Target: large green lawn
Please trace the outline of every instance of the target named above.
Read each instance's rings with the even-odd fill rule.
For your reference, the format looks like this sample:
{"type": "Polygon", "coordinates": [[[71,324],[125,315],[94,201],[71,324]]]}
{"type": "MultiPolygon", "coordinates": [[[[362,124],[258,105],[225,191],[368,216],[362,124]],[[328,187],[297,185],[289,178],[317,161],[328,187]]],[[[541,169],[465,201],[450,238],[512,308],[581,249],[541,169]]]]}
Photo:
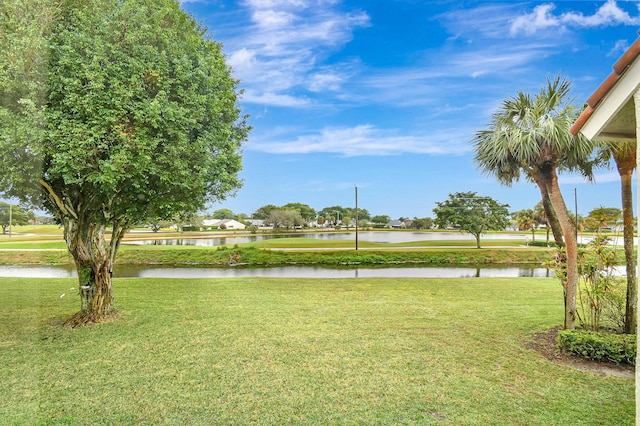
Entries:
{"type": "Polygon", "coordinates": [[[346,424],[351,425],[630,425],[634,423],[634,380],[609,377],[554,364],[527,347],[533,333],[551,328],[562,321],[562,289],[555,279],[270,279],[258,278],[203,280],[116,279],[115,284],[119,319],[101,325],[74,329],[59,327],[61,320],[79,307],[74,280],[2,278],[0,288],[0,425],[214,425],[346,424]]]}

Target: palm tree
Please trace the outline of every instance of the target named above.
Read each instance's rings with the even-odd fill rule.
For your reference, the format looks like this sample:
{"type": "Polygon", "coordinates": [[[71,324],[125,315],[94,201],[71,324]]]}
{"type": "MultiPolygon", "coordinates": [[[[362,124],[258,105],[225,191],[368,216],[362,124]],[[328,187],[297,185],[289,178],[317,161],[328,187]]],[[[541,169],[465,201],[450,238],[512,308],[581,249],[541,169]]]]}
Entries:
{"type": "Polygon", "coordinates": [[[606,159],[614,158],[621,180],[622,215],[623,219],[623,230],[624,248],[626,263],[627,289],[625,319],[624,331],[631,334],[636,332],[637,298],[636,265],[636,259],[634,253],[634,228],[632,178],[633,172],[636,167],[636,157],[637,141],[631,141],[629,142],[601,142],[602,156],[606,159]]]}
{"type": "Polygon", "coordinates": [[[532,242],[535,242],[535,231],[539,223],[535,216],[534,210],[530,209],[523,209],[515,212],[514,217],[519,230],[522,231],[531,230],[532,236],[532,242]]]}
{"type": "Polygon", "coordinates": [[[534,208],[534,214],[539,224],[544,224],[546,228],[546,244],[549,245],[550,237],[550,232],[553,226],[554,230],[554,238],[558,247],[563,247],[564,243],[562,240],[562,236],[560,227],[556,217],[551,206],[548,196],[546,202],[541,201],[536,204],[534,208]],[[563,244],[558,246],[558,239],[563,244]],[[559,235],[556,235],[556,227],[559,235]],[[548,217],[551,215],[553,218],[548,217]],[[552,225],[552,220],[554,225],[552,225]]]}
{"type": "Polygon", "coordinates": [[[547,198],[559,223],[566,250],[567,279],[564,283],[565,303],[565,315],[564,328],[574,330],[576,315],[576,298],[578,281],[577,242],[574,227],[571,221],[559,187],[557,173],[558,169],[578,170],[588,177],[592,175],[588,159],[593,150],[593,143],[581,136],[573,136],[569,130],[577,115],[578,109],[567,100],[571,85],[566,79],[558,76],[553,79],[548,78],[546,84],[535,97],[518,91],[517,97],[504,100],[499,111],[493,114],[489,127],[476,133],[473,141],[475,152],[475,160],[482,171],[496,177],[501,184],[509,185],[523,174],[535,182],[540,189],[543,203],[547,198]]]}

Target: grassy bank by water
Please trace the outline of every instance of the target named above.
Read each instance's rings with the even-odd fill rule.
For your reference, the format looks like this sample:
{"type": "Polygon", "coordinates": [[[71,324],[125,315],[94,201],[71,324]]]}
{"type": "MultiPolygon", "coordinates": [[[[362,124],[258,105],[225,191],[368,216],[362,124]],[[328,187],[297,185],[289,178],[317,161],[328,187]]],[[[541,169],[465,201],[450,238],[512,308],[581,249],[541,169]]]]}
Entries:
{"type": "Polygon", "coordinates": [[[74,279],[10,279],[3,279],[0,288],[0,417],[6,425],[131,425],[298,424],[543,425],[632,425],[634,421],[634,380],[608,377],[555,364],[528,347],[532,334],[553,327],[562,321],[562,290],[555,279],[266,279],[262,278],[198,280],[115,279],[118,319],[101,325],[75,329],[61,328],[61,320],[79,308],[74,279]]]}
{"type": "MultiPolygon", "coordinates": [[[[495,248],[477,249],[465,247],[451,248],[363,249],[359,250],[329,249],[316,250],[308,249],[284,250],[267,250],[249,246],[228,247],[156,246],[122,246],[115,261],[119,264],[160,264],[218,266],[223,267],[240,264],[254,266],[277,265],[338,265],[415,264],[532,264],[539,265],[549,260],[552,255],[552,250],[536,248],[495,248]]],[[[0,251],[0,264],[9,265],[42,264],[69,264],[73,261],[65,249],[16,249],[0,251]]]]}

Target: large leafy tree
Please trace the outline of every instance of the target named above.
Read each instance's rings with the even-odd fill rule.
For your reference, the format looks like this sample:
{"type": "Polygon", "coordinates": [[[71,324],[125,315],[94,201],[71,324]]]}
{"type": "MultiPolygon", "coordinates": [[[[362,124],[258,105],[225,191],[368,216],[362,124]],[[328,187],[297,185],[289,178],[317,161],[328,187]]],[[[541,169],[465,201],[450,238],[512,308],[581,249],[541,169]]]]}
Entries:
{"type": "Polygon", "coordinates": [[[586,176],[591,176],[591,164],[588,160],[594,145],[584,137],[572,135],[569,130],[578,113],[577,107],[570,102],[569,97],[571,85],[568,80],[558,76],[554,78],[548,78],[546,83],[536,96],[521,92],[503,102],[498,112],[494,113],[488,128],[477,132],[473,141],[476,162],[485,173],[495,176],[501,183],[509,185],[524,175],[534,181],[540,188],[543,204],[547,199],[552,208],[546,217],[551,221],[553,214],[557,217],[566,249],[567,278],[563,284],[565,291],[565,328],[574,330],[576,317],[576,298],[578,281],[577,244],[574,227],[570,219],[565,202],[560,190],[557,173],[559,168],[579,170],[586,176]]]}
{"type": "Polygon", "coordinates": [[[591,210],[588,215],[586,219],[591,226],[590,227],[598,231],[616,224],[620,218],[622,213],[620,209],[612,207],[602,207],[591,210]]]}
{"type": "MultiPolygon", "coordinates": [[[[52,213],[64,227],[64,236],[77,268],[81,293],[81,311],[70,320],[72,324],[97,321],[114,312],[114,298],[111,277],[114,258],[124,233],[133,225],[149,218],[161,219],[196,212],[208,202],[222,199],[241,185],[237,175],[241,167],[241,143],[246,139],[249,129],[237,106],[237,81],[232,78],[219,43],[209,39],[204,28],[183,12],[175,0],[63,0],[45,30],[33,37],[46,40],[34,49],[36,68],[24,70],[36,89],[20,91],[0,109],[0,151],[15,153],[0,158],[0,192],[43,207],[52,213]]],[[[14,93],[20,86],[19,77],[3,76],[0,91],[14,93]]],[[[0,64],[11,63],[12,59],[2,52],[0,64]]],[[[2,47],[13,37],[8,31],[2,40],[2,47]]],[[[7,19],[22,19],[20,13],[7,19]]],[[[54,2],[39,2],[49,7],[54,2]]],[[[29,13],[26,5],[20,12],[29,13]]]]}
{"type": "Polygon", "coordinates": [[[306,204],[297,202],[293,203],[288,203],[282,206],[281,209],[290,210],[294,210],[299,212],[301,217],[306,220],[313,220],[316,216],[316,212],[313,208],[306,204]]]}
{"type": "Polygon", "coordinates": [[[293,228],[297,226],[301,226],[304,224],[304,220],[300,214],[299,210],[289,209],[275,209],[271,211],[267,221],[272,224],[275,229],[284,228],[288,230],[293,228]]]}
{"type": "Polygon", "coordinates": [[[6,234],[10,226],[23,225],[28,224],[30,220],[35,220],[35,216],[34,212],[21,206],[11,205],[8,203],[0,201],[0,225],[2,228],[2,233],[6,234]]]}
{"type": "Polygon", "coordinates": [[[60,15],[62,0],[2,0],[0,4],[0,154],[0,189],[6,196],[28,201],[40,198],[41,190],[35,178],[41,175],[43,158],[41,145],[44,135],[44,111],[46,103],[48,63],[48,39],[53,21],[60,15]]]}
{"type": "Polygon", "coordinates": [[[329,217],[333,217],[342,219],[342,217],[347,216],[351,216],[351,209],[337,205],[333,206],[324,207],[318,214],[328,218],[329,217]]]}
{"type": "Polygon", "coordinates": [[[271,211],[278,209],[278,207],[272,204],[268,204],[260,207],[252,214],[252,218],[254,219],[265,220],[270,216],[271,211]]]}
{"type": "Polygon", "coordinates": [[[624,333],[635,333],[637,326],[637,287],[636,258],[634,250],[635,227],[633,209],[633,196],[632,181],[633,173],[636,167],[637,142],[601,142],[601,148],[602,156],[608,160],[613,159],[621,179],[621,193],[624,249],[626,262],[627,289],[624,333]]]}
{"type": "Polygon", "coordinates": [[[213,219],[233,219],[235,216],[232,210],[226,208],[222,208],[222,209],[215,210],[212,215],[213,219]]]}
{"type": "Polygon", "coordinates": [[[508,205],[499,203],[495,200],[489,197],[478,196],[475,192],[460,192],[449,194],[449,198],[441,202],[436,202],[437,207],[432,210],[436,216],[435,224],[442,228],[453,227],[457,227],[462,231],[472,234],[476,239],[476,244],[477,248],[481,248],[481,235],[487,231],[494,230],[504,230],[509,222],[509,216],[508,205]]]}
{"type": "Polygon", "coordinates": [[[372,222],[378,224],[386,224],[391,220],[390,216],[386,215],[375,215],[377,216],[373,216],[371,219],[372,222]]]}

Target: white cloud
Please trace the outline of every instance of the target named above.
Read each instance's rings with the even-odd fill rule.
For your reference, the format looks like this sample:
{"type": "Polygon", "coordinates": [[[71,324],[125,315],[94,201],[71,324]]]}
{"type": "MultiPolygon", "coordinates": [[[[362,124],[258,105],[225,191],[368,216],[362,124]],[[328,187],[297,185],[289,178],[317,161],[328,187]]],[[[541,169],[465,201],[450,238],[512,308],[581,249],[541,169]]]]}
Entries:
{"type": "Polygon", "coordinates": [[[328,90],[332,91],[336,91],[340,89],[341,85],[345,79],[345,77],[337,73],[325,72],[320,72],[310,76],[309,86],[309,90],[313,92],[320,92],[328,90]]]}
{"type": "Polygon", "coordinates": [[[340,69],[340,64],[319,68],[323,58],[346,44],[351,39],[356,28],[369,25],[369,16],[362,11],[346,12],[339,10],[334,0],[247,0],[244,4],[250,17],[250,25],[234,39],[228,40],[225,44],[230,51],[229,62],[243,86],[251,95],[243,97],[245,102],[256,103],[265,103],[273,101],[270,105],[308,105],[309,99],[302,99],[298,102],[292,102],[292,92],[334,90],[338,90],[343,79],[340,69]]]}
{"type": "Polygon", "coordinates": [[[512,4],[504,3],[483,5],[473,8],[467,8],[455,9],[437,16],[436,19],[447,27],[453,35],[447,39],[449,43],[459,41],[465,43],[470,43],[479,38],[503,39],[505,35],[505,27],[506,17],[512,16],[517,5],[512,4]]]}
{"type": "Polygon", "coordinates": [[[293,24],[295,17],[292,13],[270,10],[256,10],[253,15],[253,21],[260,27],[266,30],[283,28],[282,27],[293,24]]]}
{"type": "Polygon", "coordinates": [[[603,183],[620,182],[620,175],[616,172],[604,172],[594,174],[594,178],[593,182],[589,182],[586,178],[579,174],[561,174],[559,177],[559,183],[569,185],[572,184],[590,184],[603,183]]]}
{"type": "Polygon", "coordinates": [[[283,107],[302,107],[309,106],[310,102],[309,99],[285,94],[280,94],[272,92],[262,92],[264,91],[257,92],[252,89],[248,89],[243,94],[241,100],[244,103],[249,103],[265,105],[269,105],[283,107]]]}
{"type": "Polygon", "coordinates": [[[303,0],[247,0],[245,3],[252,8],[259,9],[271,9],[281,7],[304,8],[307,6],[306,2],[303,0]]]}
{"type": "Polygon", "coordinates": [[[540,30],[552,27],[557,27],[561,25],[560,20],[552,15],[551,13],[556,7],[552,4],[544,4],[535,7],[532,13],[521,16],[513,20],[510,30],[511,34],[514,35],[523,32],[530,35],[540,30]]]}
{"type": "Polygon", "coordinates": [[[512,78],[517,77],[521,83],[528,70],[541,58],[557,52],[556,46],[550,43],[529,43],[525,49],[520,44],[513,46],[492,42],[483,45],[457,49],[440,54],[437,62],[424,66],[419,63],[409,67],[365,70],[361,77],[344,85],[350,90],[349,101],[361,104],[378,104],[390,106],[413,107],[427,106],[432,110],[446,104],[457,103],[456,108],[463,104],[467,104],[480,93],[489,94],[492,98],[495,93],[508,93],[513,90],[512,78]],[[478,84],[477,79],[483,79],[483,84],[478,84]],[[441,89],[446,86],[446,90],[441,89]]]}
{"type": "Polygon", "coordinates": [[[609,57],[615,57],[629,49],[629,44],[627,40],[618,40],[615,44],[613,48],[611,49],[607,55],[609,57]]]}
{"type": "Polygon", "coordinates": [[[461,130],[446,130],[443,134],[403,135],[394,130],[384,130],[367,124],[353,127],[327,127],[314,134],[302,135],[291,141],[253,141],[246,147],[248,149],[276,154],[295,154],[332,153],[347,156],[375,156],[394,155],[406,153],[425,154],[462,154],[468,152],[470,148],[467,143],[471,134],[461,130]]]}
{"type": "Polygon", "coordinates": [[[552,14],[556,8],[555,4],[549,3],[536,6],[531,13],[520,16],[514,19],[511,24],[510,31],[513,36],[522,33],[527,35],[531,35],[536,33],[541,30],[552,28],[563,30],[569,27],[580,27],[584,28],[620,25],[636,25],[640,24],[640,17],[633,17],[617,5],[616,0],[608,0],[592,15],[586,15],[576,12],[568,12],[557,15],[552,14]]]}
{"type": "Polygon", "coordinates": [[[619,8],[615,0],[609,0],[602,6],[601,6],[595,14],[591,16],[586,16],[581,13],[576,13],[570,12],[562,15],[562,21],[568,24],[574,24],[577,26],[586,27],[607,26],[620,24],[629,25],[637,25],[640,21],[637,17],[633,18],[626,12],[619,8]]]}

